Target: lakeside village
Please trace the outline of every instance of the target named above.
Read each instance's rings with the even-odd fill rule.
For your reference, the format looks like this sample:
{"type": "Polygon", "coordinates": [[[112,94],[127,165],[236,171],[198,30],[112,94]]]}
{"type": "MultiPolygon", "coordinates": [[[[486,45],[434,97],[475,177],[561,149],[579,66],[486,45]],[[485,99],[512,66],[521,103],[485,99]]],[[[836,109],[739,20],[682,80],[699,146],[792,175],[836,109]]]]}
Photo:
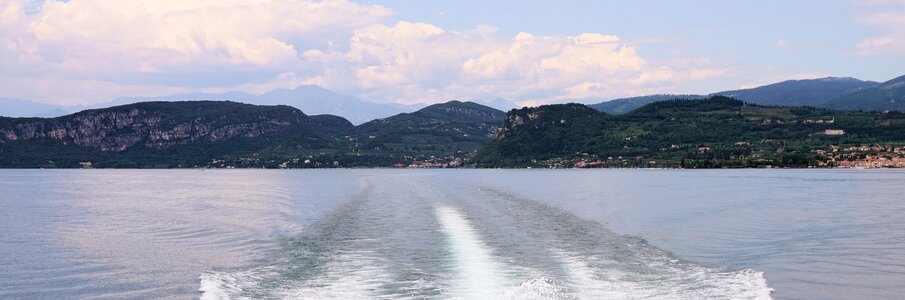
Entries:
{"type": "Polygon", "coordinates": [[[472,158],[475,153],[465,153],[460,151],[457,155],[440,157],[434,156],[418,157],[407,155],[403,156],[401,161],[395,163],[384,160],[379,164],[371,164],[363,166],[354,162],[350,162],[343,158],[335,160],[326,158],[323,156],[317,156],[311,155],[304,158],[295,158],[284,161],[264,160],[255,155],[248,157],[243,157],[236,159],[213,159],[206,165],[201,168],[268,168],[291,169],[322,168],[351,168],[374,167],[411,168],[457,168],[466,167],[466,162],[472,158]]]}
{"type": "MultiPolygon", "coordinates": [[[[690,155],[685,158],[677,159],[673,158],[653,159],[642,157],[610,157],[602,158],[588,153],[578,153],[572,157],[530,161],[530,163],[511,167],[529,167],[562,169],[567,168],[782,168],[848,168],[863,169],[886,168],[905,168],[905,146],[880,145],[842,146],[832,145],[825,149],[818,149],[810,151],[809,155],[793,154],[784,154],[785,149],[780,147],[771,152],[761,151],[749,155],[741,156],[731,155],[723,159],[713,153],[719,151],[717,147],[703,146],[692,147],[690,155]]],[[[306,158],[296,158],[285,161],[264,161],[255,155],[234,160],[214,159],[205,166],[194,166],[198,168],[269,168],[290,169],[313,168],[349,168],[342,161],[317,159],[313,155],[306,158]]],[[[402,168],[472,168],[476,165],[468,163],[476,153],[460,153],[456,155],[441,157],[432,156],[422,157],[404,156],[402,161],[383,167],[402,168]]],[[[80,162],[81,168],[93,168],[92,162],[80,162]]],[[[746,142],[737,142],[735,146],[742,147],[751,145],[746,142]]],[[[669,150],[680,150],[685,147],[673,145],[669,150]]]]}
{"type": "MultiPolygon", "coordinates": [[[[558,158],[534,162],[541,166],[549,168],[780,168],[784,167],[801,168],[848,168],[863,169],[886,168],[905,168],[905,146],[879,145],[867,145],[843,147],[832,145],[825,149],[818,149],[810,151],[809,155],[797,154],[784,154],[785,149],[778,147],[772,155],[763,151],[744,156],[731,156],[724,159],[702,158],[715,151],[711,146],[700,146],[694,149],[699,159],[690,158],[680,159],[646,159],[642,157],[609,157],[602,159],[586,154],[582,154],[577,158],[570,158],[566,159],[558,158]]],[[[735,146],[748,146],[748,142],[737,142],[735,146]]],[[[676,144],[673,149],[680,148],[676,144]]]]}
{"type": "MultiPolygon", "coordinates": [[[[805,168],[853,168],[862,169],[885,168],[905,168],[905,146],[879,145],[865,145],[844,147],[833,145],[825,149],[818,149],[810,151],[809,155],[783,155],[785,149],[777,148],[771,153],[763,151],[740,157],[730,156],[725,159],[714,159],[715,147],[701,146],[691,149],[694,153],[683,159],[646,159],[642,157],[610,157],[602,158],[582,152],[573,157],[542,160],[533,160],[530,164],[515,167],[560,168],[780,168],[784,167],[805,168]]],[[[301,168],[341,168],[348,167],[340,161],[320,161],[313,157],[297,158],[282,162],[272,161],[265,163],[254,157],[243,158],[237,163],[221,160],[213,160],[206,168],[245,168],[253,166],[264,166],[270,168],[290,169],[301,168]]],[[[404,160],[385,167],[402,168],[460,168],[476,167],[468,162],[475,156],[473,152],[459,155],[440,157],[433,156],[423,157],[404,156],[404,160]]],[[[737,142],[735,146],[748,146],[748,142],[737,142]]],[[[677,145],[672,145],[671,150],[682,149],[677,145]]]]}

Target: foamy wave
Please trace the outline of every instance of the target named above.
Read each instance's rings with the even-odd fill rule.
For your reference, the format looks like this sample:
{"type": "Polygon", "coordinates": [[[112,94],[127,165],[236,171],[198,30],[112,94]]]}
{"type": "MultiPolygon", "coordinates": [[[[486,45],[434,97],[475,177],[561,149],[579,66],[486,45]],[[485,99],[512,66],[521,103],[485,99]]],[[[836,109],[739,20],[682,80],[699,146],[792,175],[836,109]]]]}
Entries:
{"type": "MultiPolygon", "coordinates": [[[[643,239],[616,235],[591,222],[530,202],[507,202],[497,194],[462,195],[458,189],[454,195],[446,196],[433,190],[431,195],[446,199],[468,198],[496,200],[459,204],[449,201],[432,201],[406,207],[408,214],[395,215],[398,209],[394,202],[385,203],[364,201],[388,201],[396,195],[387,191],[386,199],[370,197],[342,211],[309,234],[287,244],[286,259],[269,261],[268,267],[246,272],[225,273],[211,272],[201,276],[202,299],[502,299],[770,299],[773,289],[769,287],[763,273],[748,269],[734,270],[706,267],[686,261],[646,243],[643,239]],[[488,208],[498,210],[488,214],[480,208],[488,208]],[[413,227],[396,231],[400,225],[413,227]]],[[[417,196],[410,201],[423,201],[417,196]]]]}
{"type": "Polygon", "coordinates": [[[726,287],[730,295],[738,295],[741,297],[734,297],[734,299],[772,299],[773,288],[769,287],[763,272],[760,272],[749,269],[745,269],[725,278],[728,284],[724,287],[726,287]]]}
{"type": "Polygon", "coordinates": [[[773,289],[768,286],[762,272],[758,272],[748,269],[737,271],[723,271],[688,264],[666,257],[657,258],[658,262],[649,262],[665,272],[657,275],[645,275],[629,273],[624,270],[595,268],[588,265],[588,261],[594,258],[582,258],[574,254],[558,251],[553,251],[567,272],[577,299],[758,299],[772,299],[771,294],[773,289]]]}
{"type": "MultiPolygon", "coordinates": [[[[452,282],[452,289],[442,293],[441,298],[454,299],[662,299],[770,299],[773,289],[769,287],[763,273],[748,269],[737,271],[720,271],[699,266],[685,272],[663,274],[650,278],[638,278],[621,270],[604,270],[592,267],[585,261],[572,254],[560,252],[555,257],[566,271],[566,277],[561,279],[540,275],[513,286],[478,286],[454,287],[464,282],[452,282]]],[[[344,254],[330,268],[331,272],[302,281],[284,282],[276,286],[265,287],[260,284],[279,275],[269,269],[234,273],[212,272],[202,274],[199,291],[203,293],[200,298],[213,300],[270,298],[279,299],[418,299],[421,292],[449,286],[435,282],[423,281],[406,291],[384,291],[384,286],[393,284],[394,279],[370,257],[352,254],[344,254]]]]}
{"type": "Polygon", "coordinates": [[[278,299],[370,299],[377,298],[377,293],[382,285],[392,281],[386,274],[382,267],[374,263],[376,259],[356,254],[338,254],[329,267],[330,271],[315,278],[310,278],[300,281],[290,281],[282,282],[284,274],[277,272],[275,266],[238,273],[210,272],[203,274],[200,278],[200,286],[199,290],[202,294],[200,299],[211,300],[273,298],[278,299]]]}
{"type": "Polygon", "coordinates": [[[570,292],[568,288],[561,284],[557,284],[554,280],[548,277],[540,277],[531,279],[522,283],[518,286],[507,289],[493,299],[510,299],[514,300],[519,299],[531,300],[560,299],[575,299],[574,295],[570,292]]]}
{"type": "Polygon", "coordinates": [[[248,287],[253,283],[249,281],[235,276],[227,273],[209,272],[200,276],[200,286],[198,291],[202,293],[200,297],[201,300],[219,300],[240,299],[235,295],[239,295],[243,291],[243,287],[248,287]]]}
{"type": "Polygon", "coordinates": [[[359,254],[352,253],[339,255],[336,260],[330,267],[330,272],[319,277],[303,282],[297,287],[290,287],[277,293],[279,299],[373,299],[377,297],[382,285],[388,282],[392,282],[387,273],[375,258],[359,254]]]}
{"type": "Polygon", "coordinates": [[[443,231],[447,236],[449,249],[455,262],[455,269],[458,273],[451,294],[455,297],[461,297],[465,299],[471,299],[489,294],[495,294],[506,289],[508,281],[502,273],[500,264],[494,260],[491,251],[480,238],[468,220],[457,209],[447,206],[438,204],[435,208],[435,214],[443,227],[443,231]]]}

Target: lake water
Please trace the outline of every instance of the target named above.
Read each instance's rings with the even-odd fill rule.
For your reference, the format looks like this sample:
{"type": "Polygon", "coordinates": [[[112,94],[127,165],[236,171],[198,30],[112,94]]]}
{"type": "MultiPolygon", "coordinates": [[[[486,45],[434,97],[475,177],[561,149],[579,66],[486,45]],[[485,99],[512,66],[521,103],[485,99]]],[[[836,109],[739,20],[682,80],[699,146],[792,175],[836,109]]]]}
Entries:
{"type": "Polygon", "coordinates": [[[894,299],[905,295],[905,172],[893,170],[316,170],[305,171],[233,170],[0,170],[0,298],[59,298],[350,299],[479,299],[894,299]]]}

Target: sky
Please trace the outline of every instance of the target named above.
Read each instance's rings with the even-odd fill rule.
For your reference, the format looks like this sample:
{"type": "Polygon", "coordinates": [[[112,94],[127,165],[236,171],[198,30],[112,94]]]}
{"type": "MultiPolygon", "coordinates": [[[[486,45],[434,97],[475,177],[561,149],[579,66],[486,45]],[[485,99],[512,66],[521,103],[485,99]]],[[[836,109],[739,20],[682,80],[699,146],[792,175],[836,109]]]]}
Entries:
{"type": "Polygon", "coordinates": [[[696,94],[759,86],[784,80],[840,76],[883,81],[905,74],[905,0],[691,1],[512,1],[320,0],[0,0],[0,97],[66,105],[92,104],[123,96],[159,96],[176,93],[241,91],[255,93],[312,84],[373,102],[410,104],[443,102],[453,99],[507,99],[523,105],[569,102],[593,102],[622,97],[663,93],[696,94]]]}

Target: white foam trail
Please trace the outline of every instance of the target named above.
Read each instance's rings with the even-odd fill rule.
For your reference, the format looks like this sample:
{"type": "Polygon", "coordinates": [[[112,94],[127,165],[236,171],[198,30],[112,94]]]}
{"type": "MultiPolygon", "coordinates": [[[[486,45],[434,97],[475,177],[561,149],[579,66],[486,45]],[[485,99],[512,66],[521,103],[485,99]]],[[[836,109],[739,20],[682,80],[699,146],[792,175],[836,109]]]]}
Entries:
{"type": "Polygon", "coordinates": [[[233,274],[217,272],[209,272],[200,276],[201,281],[198,291],[202,293],[199,299],[204,300],[219,300],[242,299],[247,299],[233,296],[241,293],[243,289],[252,287],[256,282],[257,277],[251,272],[244,272],[233,274]]]}
{"type": "Polygon", "coordinates": [[[213,275],[204,274],[201,278],[200,286],[198,291],[202,293],[199,299],[202,300],[226,300],[230,299],[228,292],[224,290],[224,284],[217,279],[213,278],[212,279],[213,275]]]}
{"type": "Polygon", "coordinates": [[[275,266],[234,273],[209,272],[202,275],[199,291],[201,300],[217,300],[271,298],[278,299],[306,300],[325,299],[377,299],[382,284],[393,281],[378,260],[363,253],[343,253],[336,255],[327,272],[309,280],[267,290],[261,288],[260,283],[280,276],[275,266]],[[259,293],[267,296],[242,296],[243,292],[254,292],[253,295],[259,293]]]}
{"type": "Polygon", "coordinates": [[[379,261],[366,253],[347,253],[339,255],[330,267],[330,272],[323,274],[299,287],[294,287],[280,293],[278,298],[283,299],[303,300],[330,299],[377,299],[381,285],[392,280],[379,261]]]}
{"type": "Polygon", "coordinates": [[[438,204],[434,208],[438,220],[443,227],[443,231],[447,236],[450,250],[455,260],[458,277],[453,288],[452,298],[472,299],[495,298],[504,293],[509,286],[505,276],[501,273],[499,265],[493,258],[492,252],[481,240],[476,231],[462,214],[454,208],[438,204]]]}
{"type": "MultiPolygon", "coordinates": [[[[577,297],[581,299],[630,299],[632,295],[632,291],[639,292],[638,286],[631,286],[631,283],[622,283],[602,280],[595,274],[595,270],[576,257],[567,253],[560,251],[552,251],[567,272],[568,279],[572,284],[578,294],[577,297]]],[[[634,295],[640,297],[640,293],[634,295]]]]}
{"type": "MultiPolygon", "coordinates": [[[[688,299],[741,299],[764,300],[772,299],[771,294],[773,289],[768,287],[762,273],[749,270],[745,270],[734,272],[718,272],[697,266],[689,270],[682,271],[675,269],[675,274],[670,277],[651,280],[633,280],[627,278],[632,276],[619,270],[609,270],[605,272],[591,267],[576,255],[567,252],[554,250],[555,256],[567,270],[569,279],[576,292],[576,299],[673,299],[677,300],[688,299]],[[683,278],[694,278],[693,283],[682,283],[683,278]]],[[[663,264],[661,268],[671,268],[663,264]]]]}

